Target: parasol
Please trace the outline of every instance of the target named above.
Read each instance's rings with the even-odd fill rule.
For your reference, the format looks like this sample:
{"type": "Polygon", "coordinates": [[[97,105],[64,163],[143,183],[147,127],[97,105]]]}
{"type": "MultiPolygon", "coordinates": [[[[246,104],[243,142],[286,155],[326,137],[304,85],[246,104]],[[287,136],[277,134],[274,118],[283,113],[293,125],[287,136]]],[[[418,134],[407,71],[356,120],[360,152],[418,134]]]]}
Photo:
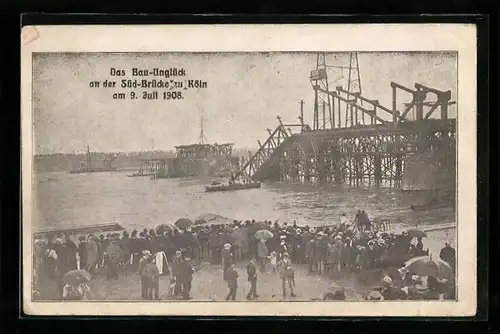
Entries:
{"type": "Polygon", "coordinates": [[[175,226],[183,230],[191,226],[193,223],[192,221],[186,218],[180,218],[182,219],[178,219],[175,223],[175,226]]]}
{"type": "Polygon", "coordinates": [[[406,231],[410,237],[415,238],[420,238],[427,237],[427,236],[426,232],[418,228],[411,228],[406,231]]]}
{"type": "Polygon", "coordinates": [[[254,235],[255,238],[259,239],[268,240],[274,237],[273,233],[268,230],[262,229],[263,230],[258,230],[254,235]]]}
{"type": "Polygon", "coordinates": [[[204,219],[200,219],[202,218],[195,220],[194,225],[205,225],[209,223],[204,219]]]}
{"type": "Polygon", "coordinates": [[[171,224],[167,223],[165,224],[160,224],[156,226],[155,231],[157,235],[161,235],[165,232],[170,232],[171,234],[176,230],[176,226],[175,226],[171,224]]]}
{"type": "Polygon", "coordinates": [[[434,259],[430,256],[423,256],[417,257],[411,259],[405,263],[405,268],[414,273],[421,276],[432,276],[437,278],[441,278],[452,279],[454,276],[453,270],[450,265],[446,262],[440,259],[434,259]]]}
{"type": "Polygon", "coordinates": [[[252,224],[253,226],[254,227],[258,229],[267,229],[269,226],[264,222],[256,222],[252,224]]]}
{"type": "Polygon", "coordinates": [[[209,214],[204,214],[196,218],[196,220],[205,220],[207,223],[212,224],[222,224],[226,225],[227,224],[231,224],[233,221],[231,219],[215,214],[207,213],[209,214]]]}
{"type": "Polygon", "coordinates": [[[62,280],[64,284],[72,285],[73,286],[77,286],[83,283],[86,283],[90,281],[92,277],[91,274],[86,271],[82,270],[73,270],[68,272],[64,275],[62,280]]]}

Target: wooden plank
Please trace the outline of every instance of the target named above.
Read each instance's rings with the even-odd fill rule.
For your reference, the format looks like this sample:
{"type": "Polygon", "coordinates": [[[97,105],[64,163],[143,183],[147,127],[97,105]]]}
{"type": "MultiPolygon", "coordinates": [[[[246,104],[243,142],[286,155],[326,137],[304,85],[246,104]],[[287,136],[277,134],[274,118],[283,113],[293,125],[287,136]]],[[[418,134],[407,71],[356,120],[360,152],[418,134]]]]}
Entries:
{"type": "Polygon", "coordinates": [[[71,234],[86,234],[102,232],[123,231],[124,229],[120,224],[114,223],[107,223],[105,224],[100,224],[94,225],[84,226],[73,228],[62,228],[42,230],[36,231],[33,233],[34,237],[42,237],[48,234],[56,234],[60,233],[71,234]]]}

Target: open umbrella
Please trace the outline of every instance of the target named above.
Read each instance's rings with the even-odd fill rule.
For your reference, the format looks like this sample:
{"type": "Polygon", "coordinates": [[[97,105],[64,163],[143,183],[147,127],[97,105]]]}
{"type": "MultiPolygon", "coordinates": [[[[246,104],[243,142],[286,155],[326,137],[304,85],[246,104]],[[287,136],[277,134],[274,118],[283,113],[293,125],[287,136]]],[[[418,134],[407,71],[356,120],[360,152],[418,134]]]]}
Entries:
{"type": "Polygon", "coordinates": [[[160,224],[156,226],[155,231],[157,235],[161,235],[165,232],[169,232],[172,234],[176,228],[177,227],[172,224],[164,223],[166,224],[160,224]]]}
{"type": "Polygon", "coordinates": [[[405,263],[405,268],[414,273],[421,276],[430,276],[449,279],[454,277],[453,269],[451,267],[448,263],[440,259],[434,259],[430,256],[423,256],[419,257],[416,257],[409,260],[405,263]]]}
{"type": "Polygon", "coordinates": [[[426,232],[418,228],[411,228],[406,231],[410,237],[415,238],[420,238],[427,237],[427,236],[426,232]]]}
{"type": "Polygon", "coordinates": [[[262,229],[263,230],[258,230],[254,235],[255,238],[260,239],[267,240],[273,238],[273,233],[268,230],[262,229]]]}
{"type": "Polygon", "coordinates": [[[267,229],[268,227],[268,225],[266,223],[262,222],[255,222],[254,224],[253,222],[253,227],[257,229],[267,229]]]}
{"type": "Polygon", "coordinates": [[[73,286],[77,286],[83,283],[89,282],[92,278],[91,274],[86,271],[82,270],[73,270],[68,272],[64,275],[62,280],[64,284],[72,285],[73,286]]]}
{"type": "Polygon", "coordinates": [[[180,218],[182,219],[178,219],[175,223],[175,226],[183,230],[191,226],[193,223],[192,221],[186,218],[180,218]]]}
{"type": "Polygon", "coordinates": [[[202,218],[195,220],[194,225],[205,225],[209,223],[204,219],[200,219],[202,218]]]}

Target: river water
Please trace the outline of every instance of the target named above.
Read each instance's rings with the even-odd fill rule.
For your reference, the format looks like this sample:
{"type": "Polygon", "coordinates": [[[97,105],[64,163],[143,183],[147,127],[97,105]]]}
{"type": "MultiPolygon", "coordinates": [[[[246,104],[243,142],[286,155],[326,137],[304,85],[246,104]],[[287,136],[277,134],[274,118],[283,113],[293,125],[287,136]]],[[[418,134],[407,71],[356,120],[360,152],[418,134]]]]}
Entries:
{"type": "Polygon", "coordinates": [[[440,209],[431,211],[415,212],[409,209],[409,205],[423,200],[422,196],[402,192],[394,189],[337,187],[317,189],[305,185],[263,184],[262,188],[242,191],[205,193],[203,187],[212,180],[176,179],[151,180],[147,177],[127,177],[125,172],[104,172],[89,174],[45,173],[35,174],[35,204],[34,229],[72,227],[110,222],[117,222],[127,229],[153,227],[158,223],[173,222],[179,218],[184,217],[193,219],[203,214],[212,213],[233,219],[244,220],[248,219],[296,222],[313,226],[337,223],[340,216],[344,211],[351,220],[357,209],[364,209],[371,218],[388,218],[397,225],[410,226],[454,222],[455,217],[452,209],[440,209]]]}

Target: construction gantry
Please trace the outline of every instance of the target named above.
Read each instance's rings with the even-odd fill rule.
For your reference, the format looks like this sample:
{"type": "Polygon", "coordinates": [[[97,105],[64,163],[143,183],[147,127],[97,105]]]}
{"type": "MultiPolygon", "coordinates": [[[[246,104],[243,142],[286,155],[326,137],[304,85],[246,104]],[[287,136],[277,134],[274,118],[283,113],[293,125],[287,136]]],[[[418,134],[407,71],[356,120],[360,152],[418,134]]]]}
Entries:
{"type": "Polygon", "coordinates": [[[357,54],[351,53],[350,58],[349,84],[354,91],[338,86],[332,91],[326,84],[326,61],[318,55],[318,67],[312,71],[310,79],[315,93],[315,103],[313,113],[313,128],[304,123],[303,102],[301,104],[300,124],[284,124],[278,115],[279,126],[273,131],[268,129],[269,137],[262,145],[259,141],[259,149],[244,165],[239,172],[254,180],[292,182],[334,183],[386,185],[396,187],[405,187],[405,163],[417,160],[426,162],[438,177],[447,178],[453,184],[455,174],[456,120],[448,116],[448,107],[453,104],[450,91],[443,91],[416,83],[412,89],[392,81],[390,85],[392,92],[392,106],[388,108],[373,100],[362,95],[359,74],[357,54]],[[401,92],[406,94],[404,109],[398,111],[398,96],[401,92]]]}

